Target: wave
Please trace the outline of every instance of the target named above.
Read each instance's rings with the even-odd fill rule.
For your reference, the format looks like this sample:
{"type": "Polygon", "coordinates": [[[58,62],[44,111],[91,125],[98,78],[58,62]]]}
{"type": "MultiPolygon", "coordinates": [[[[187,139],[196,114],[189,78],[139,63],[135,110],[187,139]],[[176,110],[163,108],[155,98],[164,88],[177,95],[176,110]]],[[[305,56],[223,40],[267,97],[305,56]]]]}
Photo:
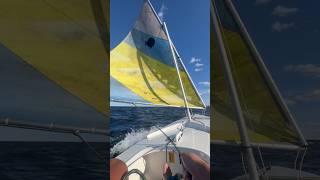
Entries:
{"type": "Polygon", "coordinates": [[[149,133],[151,133],[157,130],[157,128],[156,127],[152,127],[147,129],[144,128],[136,130],[132,129],[125,135],[124,139],[120,141],[116,144],[110,149],[110,157],[112,157],[112,158],[120,154],[126,150],[131,146],[141,140],[145,139],[149,133]]]}

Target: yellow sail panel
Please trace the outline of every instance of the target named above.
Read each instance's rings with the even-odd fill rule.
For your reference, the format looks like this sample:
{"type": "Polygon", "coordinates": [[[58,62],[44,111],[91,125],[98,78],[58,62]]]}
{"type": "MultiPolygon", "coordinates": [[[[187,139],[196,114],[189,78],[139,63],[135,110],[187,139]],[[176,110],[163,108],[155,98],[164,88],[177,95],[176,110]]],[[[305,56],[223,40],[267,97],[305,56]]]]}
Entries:
{"type": "MultiPolygon", "coordinates": [[[[111,71],[110,69],[111,76],[117,80],[124,86],[133,92],[147,101],[153,104],[158,105],[166,105],[182,107],[184,106],[184,102],[182,97],[181,90],[178,83],[179,81],[175,67],[171,67],[162,63],[159,61],[141,52],[140,51],[124,42],[123,42],[114,49],[111,53],[111,71]]],[[[192,88],[190,83],[183,85],[186,87],[190,87],[185,89],[188,93],[193,95],[188,97],[189,107],[201,107],[198,101],[194,101],[197,97],[192,88]]],[[[180,71],[182,79],[188,79],[187,75],[184,71],[180,71]]]]}
{"type": "MultiPolygon", "coordinates": [[[[104,114],[106,114],[107,110],[107,56],[108,51],[104,45],[102,36],[106,38],[106,34],[103,34],[103,25],[107,24],[100,22],[107,16],[101,17],[93,11],[94,6],[102,11],[106,11],[108,9],[103,7],[106,3],[104,1],[74,0],[19,0],[15,1],[0,1],[0,22],[1,26],[0,31],[0,42],[48,78],[72,94],[104,114]]],[[[108,13],[100,12],[101,16],[108,13]]]]}
{"type": "MultiPolygon", "coordinates": [[[[232,72],[233,77],[236,85],[238,97],[240,101],[241,107],[247,128],[249,138],[252,143],[291,144],[299,144],[300,140],[297,132],[293,127],[289,120],[285,115],[284,112],[267,83],[265,77],[261,72],[257,64],[257,60],[251,54],[250,50],[240,34],[240,31],[228,10],[224,5],[224,1],[216,1],[218,6],[221,23],[222,36],[232,72]]],[[[211,57],[213,62],[213,71],[211,72],[213,84],[213,105],[213,123],[212,140],[234,141],[232,142],[240,141],[240,139],[234,107],[232,103],[228,86],[227,79],[225,76],[222,64],[222,59],[219,54],[219,48],[214,39],[210,39],[213,46],[211,57]]],[[[213,38],[217,34],[212,34],[213,38]]]]}

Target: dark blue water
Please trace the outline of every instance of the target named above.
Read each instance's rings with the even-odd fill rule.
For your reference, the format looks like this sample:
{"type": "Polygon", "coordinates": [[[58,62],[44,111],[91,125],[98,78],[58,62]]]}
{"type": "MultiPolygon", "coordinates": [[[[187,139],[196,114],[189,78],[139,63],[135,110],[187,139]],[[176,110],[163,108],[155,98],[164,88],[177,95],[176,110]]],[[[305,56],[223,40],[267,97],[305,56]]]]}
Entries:
{"type": "Polygon", "coordinates": [[[35,142],[0,142],[0,180],[103,180],[107,179],[106,170],[106,143],[92,143],[92,145],[100,154],[104,156],[104,160],[99,159],[88,147],[87,145],[80,143],[35,142]]]}
{"type": "MultiPolygon", "coordinates": [[[[162,127],[167,125],[186,116],[185,114],[185,110],[181,108],[155,107],[111,107],[110,113],[111,113],[109,126],[110,128],[110,143],[112,148],[111,151],[111,157],[115,156],[122,152],[131,145],[146,136],[150,131],[155,130],[153,127],[157,126],[162,127]]],[[[195,110],[193,111],[200,114],[203,112],[200,110],[195,110]]],[[[206,111],[206,114],[209,115],[209,111],[206,111]]]]}

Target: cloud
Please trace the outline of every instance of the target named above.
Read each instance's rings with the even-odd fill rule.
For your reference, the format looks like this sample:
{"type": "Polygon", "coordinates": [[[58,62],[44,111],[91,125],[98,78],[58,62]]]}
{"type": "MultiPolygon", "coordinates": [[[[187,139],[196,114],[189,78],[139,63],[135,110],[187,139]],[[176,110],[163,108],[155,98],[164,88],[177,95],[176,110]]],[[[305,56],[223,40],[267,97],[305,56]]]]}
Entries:
{"type": "Polygon", "coordinates": [[[209,87],[210,86],[210,82],[206,81],[202,82],[197,83],[200,85],[203,85],[209,87]]]}
{"type": "Polygon", "coordinates": [[[271,2],[271,0],[256,0],[255,3],[257,5],[262,5],[267,4],[271,2]]]}
{"type": "Polygon", "coordinates": [[[192,57],[190,61],[190,64],[197,63],[201,61],[201,59],[200,58],[192,57]]]}
{"type": "Polygon", "coordinates": [[[162,21],[163,21],[165,14],[165,12],[169,9],[165,6],[164,5],[163,3],[158,13],[158,15],[161,20],[162,21]]]}
{"type": "Polygon", "coordinates": [[[298,103],[305,103],[316,102],[320,102],[320,87],[319,89],[315,89],[304,93],[300,93],[289,96],[286,99],[287,104],[290,105],[294,105],[298,103]]]}
{"type": "Polygon", "coordinates": [[[195,72],[199,72],[203,70],[203,68],[204,64],[200,63],[201,61],[201,59],[200,58],[192,57],[189,63],[192,64],[193,64],[194,68],[194,69],[195,72]]]}
{"type": "Polygon", "coordinates": [[[285,72],[286,71],[302,73],[304,75],[309,76],[316,77],[320,78],[320,65],[310,64],[301,64],[297,65],[288,65],[284,67],[285,72]]]}
{"type": "Polygon", "coordinates": [[[280,5],[279,5],[275,7],[272,13],[272,15],[282,17],[286,17],[296,13],[299,11],[299,8],[291,8],[280,5]]]}
{"type": "Polygon", "coordinates": [[[197,63],[193,66],[197,67],[201,67],[205,64],[197,63]]]}
{"type": "Polygon", "coordinates": [[[296,104],[296,103],[293,99],[287,98],[284,99],[287,105],[292,106],[296,104]]]}
{"type": "Polygon", "coordinates": [[[208,90],[203,90],[205,91],[198,93],[202,96],[208,94],[210,94],[210,89],[206,89],[208,90]]]}
{"type": "Polygon", "coordinates": [[[272,26],[272,31],[277,32],[282,32],[291,28],[295,26],[295,23],[294,22],[288,23],[281,23],[277,21],[278,22],[275,22],[272,26]]]}

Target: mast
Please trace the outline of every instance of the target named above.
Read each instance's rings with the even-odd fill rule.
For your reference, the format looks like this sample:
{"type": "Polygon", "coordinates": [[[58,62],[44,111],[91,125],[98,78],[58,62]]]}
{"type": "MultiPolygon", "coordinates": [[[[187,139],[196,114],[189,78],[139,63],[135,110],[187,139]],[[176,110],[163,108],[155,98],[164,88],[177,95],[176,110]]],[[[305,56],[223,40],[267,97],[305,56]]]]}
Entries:
{"type": "Polygon", "coordinates": [[[214,0],[212,0],[210,5],[211,9],[211,14],[213,22],[213,27],[216,33],[217,37],[218,44],[222,59],[222,63],[225,73],[227,80],[228,85],[230,89],[230,94],[232,102],[232,106],[233,105],[236,112],[236,118],[240,136],[241,140],[241,145],[243,148],[246,162],[247,162],[250,178],[252,180],[259,180],[255,158],[254,159],[252,147],[248,136],[248,133],[244,118],[241,107],[235,83],[229,63],[229,61],[224,44],[217,16],[217,12],[215,10],[214,0]]]}
{"type": "Polygon", "coordinates": [[[167,29],[166,23],[164,21],[163,25],[166,35],[167,35],[170,47],[174,62],[178,77],[180,86],[183,96],[185,107],[187,112],[188,120],[186,123],[190,121],[191,121],[191,114],[189,108],[189,107],[186,96],[184,88],[183,83],[181,79],[180,72],[178,65],[177,59],[176,58],[175,53],[170,36],[167,29]]]}

